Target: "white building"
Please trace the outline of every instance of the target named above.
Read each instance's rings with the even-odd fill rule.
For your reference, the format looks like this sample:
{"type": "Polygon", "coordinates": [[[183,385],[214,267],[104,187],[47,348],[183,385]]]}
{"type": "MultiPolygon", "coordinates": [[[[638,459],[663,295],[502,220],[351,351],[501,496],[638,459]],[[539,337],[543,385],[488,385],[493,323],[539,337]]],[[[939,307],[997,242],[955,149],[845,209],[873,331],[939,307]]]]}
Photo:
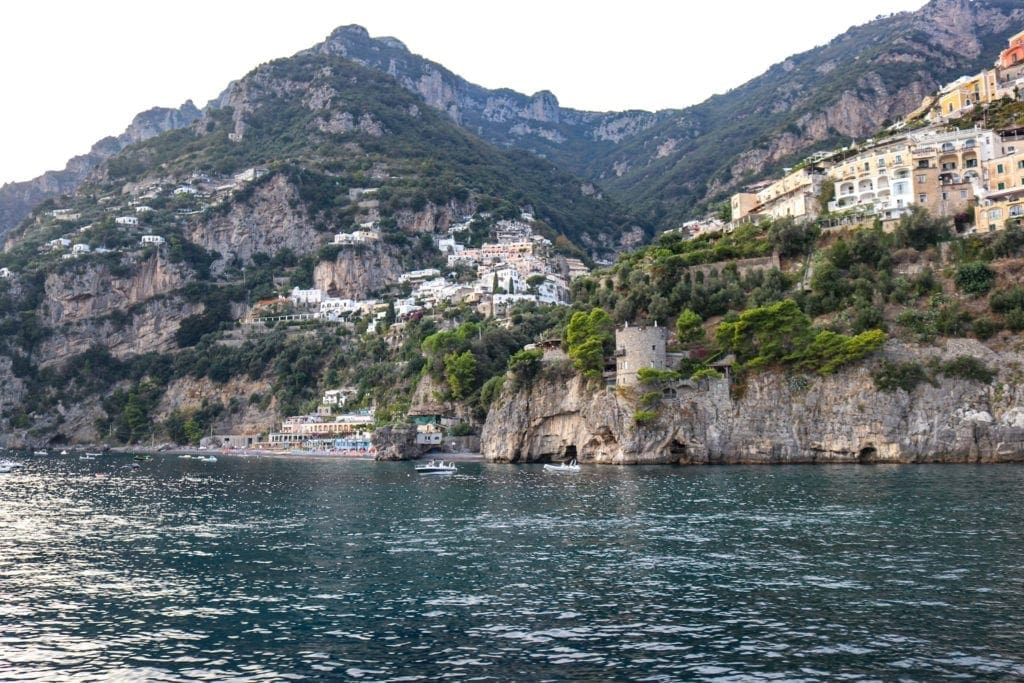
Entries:
{"type": "Polygon", "coordinates": [[[143,235],[140,240],[140,244],[145,245],[150,244],[159,246],[165,244],[165,240],[162,236],[156,235],[143,235]]]}
{"type": "Polygon", "coordinates": [[[326,406],[343,406],[356,394],[356,390],[351,388],[338,389],[326,390],[323,395],[321,403],[326,406]]]}
{"type": "Polygon", "coordinates": [[[135,212],[138,214],[142,214],[152,212],[153,208],[147,205],[140,205],[135,208],[135,212]]]}
{"type": "Polygon", "coordinates": [[[289,298],[295,305],[318,306],[324,301],[324,294],[322,290],[318,289],[301,289],[295,286],[290,293],[289,298]]]}
{"type": "Polygon", "coordinates": [[[198,194],[198,190],[192,186],[186,185],[181,185],[174,189],[173,194],[178,195],[194,195],[198,194]]]}
{"type": "Polygon", "coordinates": [[[56,251],[65,249],[70,248],[72,243],[70,239],[61,237],[47,242],[47,245],[51,251],[56,251]]]}
{"type": "Polygon", "coordinates": [[[357,230],[351,233],[341,233],[335,234],[333,243],[338,245],[365,244],[370,242],[379,240],[381,236],[377,233],[369,230],[357,230]]]}
{"type": "Polygon", "coordinates": [[[74,244],[72,248],[72,254],[76,256],[88,254],[91,250],[89,244],[80,243],[78,244],[74,244]]]}
{"type": "Polygon", "coordinates": [[[454,237],[439,238],[437,242],[437,247],[440,252],[444,254],[455,254],[464,250],[464,246],[457,243],[454,237]]]}
{"type": "Polygon", "coordinates": [[[132,226],[137,226],[139,223],[139,218],[136,216],[121,216],[115,218],[115,223],[119,225],[132,226]]]}
{"type": "Polygon", "coordinates": [[[332,319],[336,319],[340,316],[360,309],[360,303],[354,300],[329,297],[322,299],[319,305],[319,311],[321,318],[332,319]]]}
{"type": "Polygon", "coordinates": [[[249,168],[233,176],[235,181],[241,183],[250,182],[264,176],[269,171],[265,168],[249,168]]]}
{"type": "Polygon", "coordinates": [[[415,270],[404,273],[399,276],[399,282],[402,283],[406,282],[415,283],[424,282],[439,277],[441,273],[436,269],[424,269],[420,270],[415,270]]]}
{"type": "Polygon", "coordinates": [[[12,277],[12,273],[7,267],[2,267],[0,270],[0,279],[8,279],[12,277]]]}

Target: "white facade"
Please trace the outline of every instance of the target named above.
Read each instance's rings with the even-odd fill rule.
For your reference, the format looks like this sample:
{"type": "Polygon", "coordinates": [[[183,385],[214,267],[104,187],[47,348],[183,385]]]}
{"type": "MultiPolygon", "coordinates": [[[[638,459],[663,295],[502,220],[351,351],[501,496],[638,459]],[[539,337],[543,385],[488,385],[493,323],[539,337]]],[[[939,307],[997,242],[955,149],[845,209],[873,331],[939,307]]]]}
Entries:
{"type": "Polygon", "coordinates": [[[165,240],[162,236],[154,235],[143,235],[140,240],[140,244],[144,245],[148,244],[157,245],[161,245],[165,244],[165,240]]]}
{"type": "Polygon", "coordinates": [[[357,302],[353,300],[328,297],[322,300],[319,307],[320,312],[322,317],[336,317],[342,314],[354,311],[358,309],[357,302]]]}
{"type": "Polygon", "coordinates": [[[47,241],[47,246],[53,251],[66,249],[71,247],[71,240],[67,238],[57,238],[48,242],[47,241]]]}
{"type": "Polygon", "coordinates": [[[88,244],[81,243],[73,245],[72,250],[72,254],[77,255],[82,255],[90,253],[91,250],[88,244]]]}
{"type": "Polygon", "coordinates": [[[187,185],[183,185],[178,187],[174,190],[173,194],[178,195],[186,194],[190,195],[194,195],[198,194],[198,190],[191,186],[187,185]]]}
{"type": "Polygon", "coordinates": [[[318,306],[324,301],[324,294],[322,290],[318,289],[301,289],[295,286],[288,297],[295,305],[305,305],[309,306],[314,305],[318,306]]]}
{"type": "Polygon", "coordinates": [[[152,207],[145,205],[140,205],[135,208],[136,213],[139,214],[148,213],[153,211],[152,207]]]}
{"type": "Polygon", "coordinates": [[[335,234],[333,243],[342,245],[353,244],[364,244],[373,241],[381,239],[378,233],[367,230],[357,230],[351,233],[341,233],[335,234]]]}
{"type": "Polygon", "coordinates": [[[440,276],[440,271],[436,269],[423,269],[406,272],[400,275],[399,278],[399,283],[409,282],[413,283],[422,282],[436,278],[440,276]]]}
{"type": "Polygon", "coordinates": [[[136,216],[123,216],[115,218],[115,223],[119,225],[133,226],[137,226],[139,223],[139,218],[136,216]]]}
{"type": "Polygon", "coordinates": [[[0,269],[0,279],[8,279],[12,277],[12,272],[8,268],[4,267],[0,269]]]}

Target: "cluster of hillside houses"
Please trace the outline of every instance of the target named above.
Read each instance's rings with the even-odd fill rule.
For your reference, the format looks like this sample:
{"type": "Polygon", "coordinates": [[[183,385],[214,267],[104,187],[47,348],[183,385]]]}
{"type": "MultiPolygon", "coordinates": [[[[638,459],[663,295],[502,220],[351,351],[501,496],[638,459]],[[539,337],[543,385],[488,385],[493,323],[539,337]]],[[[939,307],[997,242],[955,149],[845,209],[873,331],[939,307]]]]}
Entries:
{"type": "Polygon", "coordinates": [[[884,222],[895,220],[918,205],[935,215],[959,217],[958,225],[974,224],[974,230],[981,233],[1002,229],[1007,219],[1019,219],[1024,213],[1024,128],[993,130],[980,126],[960,130],[948,124],[975,109],[1003,99],[1020,100],[1024,71],[1024,31],[1012,37],[993,68],[952,81],[877,139],[813,155],[781,178],[752,185],[730,198],[732,224],[789,217],[799,220],[817,220],[827,211],[829,221],[849,221],[877,217],[884,222]],[[835,193],[826,206],[821,206],[822,190],[830,182],[835,193]]]}

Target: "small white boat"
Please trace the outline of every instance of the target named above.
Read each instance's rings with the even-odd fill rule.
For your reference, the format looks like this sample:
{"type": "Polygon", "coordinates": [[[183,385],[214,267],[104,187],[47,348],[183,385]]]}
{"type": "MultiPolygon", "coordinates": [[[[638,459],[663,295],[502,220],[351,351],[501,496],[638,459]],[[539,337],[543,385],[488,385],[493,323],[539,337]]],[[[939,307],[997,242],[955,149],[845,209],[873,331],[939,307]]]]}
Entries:
{"type": "Polygon", "coordinates": [[[96,457],[92,455],[87,454],[77,457],[81,461],[92,461],[96,460],[96,457]]]}
{"type": "Polygon", "coordinates": [[[197,456],[193,458],[201,462],[208,463],[213,463],[217,462],[217,458],[211,455],[209,456],[197,456]]]}
{"type": "Polygon", "coordinates": [[[457,468],[453,461],[448,463],[441,461],[432,460],[426,464],[415,466],[415,472],[422,474],[451,474],[456,472],[457,468]]]}
{"type": "Polygon", "coordinates": [[[69,454],[69,452],[65,449],[60,452],[60,455],[65,456],[69,454]]]}
{"type": "Polygon", "coordinates": [[[33,453],[34,455],[41,456],[49,455],[48,451],[44,450],[35,450],[33,453]]]}
{"type": "Polygon", "coordinates": [[[21,463],[10,461],[5,460],[0,462],[0,474],[4,474],[9,473],[13,471],[22,467],[21,463]]]}
{"type": "Polygon", "coordinates": [[[86,451],[85,456],[89,457],[94,458],[100,455],[100,453],[96,452],[87,452],[86,451]]]}
{"type": "Polygon", "coordinates": [[[563,473],[576,473],[580,472],[580,466],[574,458],[568,463],[562,463],[557,465],[551,464],[544,464],[544,471],[548,472],[563,473]]]}

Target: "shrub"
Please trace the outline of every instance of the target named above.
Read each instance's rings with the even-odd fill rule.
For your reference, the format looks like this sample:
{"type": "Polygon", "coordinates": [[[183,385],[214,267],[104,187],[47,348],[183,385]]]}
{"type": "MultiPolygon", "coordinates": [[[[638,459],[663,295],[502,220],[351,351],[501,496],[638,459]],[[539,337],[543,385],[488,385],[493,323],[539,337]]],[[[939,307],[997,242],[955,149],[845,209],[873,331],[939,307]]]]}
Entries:
{"type": "Polygon", "coordinates": [[[691,376],[690,379],[696,382],[705,379],[722,379],[723,376],[717,369],[709,367],[698,368],[691,376]]]}
{"type": "Polygon", "coordinates": [[[1024,287],[1019,286],[1015,286],[1002,291],[998,291],[992,294],[989,301],[989,306],[993,312],[1007,314],[1013,310],[1019,310],[1024,309],[1024,287]]]}
{"type": "Polygon", "coordinates": [[[907,392],[911,392],[922,382],[931,381],[922,364],[912,361],[901,362],[897,361],[883,361],[878,369],[873,375],[875,385],[880,391],[893,392],[898,389],[902,389],[907,392]]]}
{"type": "Polygon", "coordinates": [[[633,415],[633,419],[636,425],[641,426],[649,424],[657,419],[657,414],[655,411],[647,410],[636,410],[633,415]]]}
{"type": "Polygon", "coordinates": [[[989,339],[1001,329],[1001,325],[997,322],[987,317],[982,317],[975,320],[972,326],[972,330],[974,334],[978,339],[983,340],[989,339]]]}
{"type": "Polygon", "coordinates": [[[674,381],[680,379],[680,373],[670,370],[660,370],[652,368],[642,368],[637,371],[637,375],[640,382],[646,384],[651,384],[674,381]]]}
{"type": "Polygon", "coordinates": [[[972,356],[960,355],[951,360],[941,363],[939,367],[941,373],[947,376],[961,379],[980,382],[984,384],[990,384],[996,376],[996,372],[991,369],[980,360],[972,356]]]}
{"type": "Polygon", "coordinates": [[[978,261],[961,265],[957,270],[954,278],[958,287],[963,293],[976,296],[987,294],[991,289],[995,281],[995,273],[985,264],[978,261]]]}

